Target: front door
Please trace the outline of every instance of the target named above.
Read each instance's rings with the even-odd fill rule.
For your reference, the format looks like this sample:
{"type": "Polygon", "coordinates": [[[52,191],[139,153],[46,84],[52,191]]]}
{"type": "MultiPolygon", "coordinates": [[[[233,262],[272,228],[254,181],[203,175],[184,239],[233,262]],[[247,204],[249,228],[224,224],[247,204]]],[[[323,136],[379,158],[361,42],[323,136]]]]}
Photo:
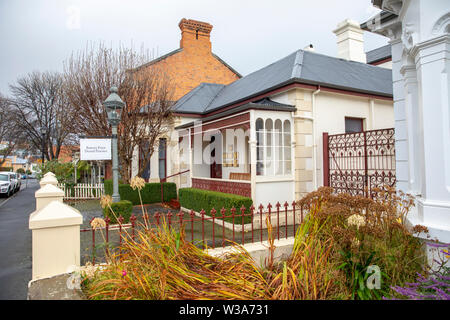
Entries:
{"type": "MultiPolygon", "coordinates": [[[[211,158],[215,160],[210,164],[210,177],[213,178],[222,178],[222,167],[221,163],[216,163],[216,148],[213,148],[211,151],[211,158]]],[[[216,137],[212,135],[211,140],[211,145],[214,142],[216,137]]]]}

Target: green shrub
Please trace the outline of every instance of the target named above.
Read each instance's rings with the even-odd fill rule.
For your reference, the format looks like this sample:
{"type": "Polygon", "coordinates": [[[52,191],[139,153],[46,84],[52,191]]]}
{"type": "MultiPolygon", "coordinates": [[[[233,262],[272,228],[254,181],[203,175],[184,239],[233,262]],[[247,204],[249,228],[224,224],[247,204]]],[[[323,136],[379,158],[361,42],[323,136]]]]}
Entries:
{"type": "MultiPolygon", "coordinates": [[[[251,198],[231,194],[193,188],[183,188],[179,190],[179,201],[181,206],[187,209],[191,209],[199,213],[203,209],[207,215],[211,215],[211,211],[213,208],[217,210],[216,217],[221,217],[222,215],[220,211],[223,207],[227,210],[225,214],[227,216],[231,215],[230,210],[233,206],[236,210],[235,215],[242,215],[240,209],[243,205],[246,209],[245,214],[249,214],[252,203],[251,198]]],[[[235,217],[234,223],[238,224],[242,223],[242,217],[235,217]]],[[[251,223],[251,217],[249,216],[244,216],[244,223],[251,223]]],[[[233,222],[232,216],[224,219],[228,222],[233,222]]]]}
{"type": "MultiPolygon", "coordinates": [[[[146,183],[144,188],[140,191],[142,199],[143,204],[157,203],[161,202],[161,183],[146,183]]],[[[119,184],[119,192],[121,200],[127,200],[131,201],[133,205],[141,205],[138,190],[133,190],[129,184],[119,184]]],[[[172,183],[164,182],[163,187],[164,202],[168,202],[172,199],[177,199],[176,183],[172,183]]],[[[113,191],[113,184],[111,179],[104,181],[105,194],[112,195],[113,191]]]]}
{"type": "Polygon", "coordinates": [[[13,170],[13,168],[11,167],[0,167],[0,171],[8,171],[9,172],[13,170]]]}
{"type": "Polygon", "coordinates": [[[109,217],[111,220],[110,224],[117,224],[118,222],[116,218],[122,216],[124,219],[123,223],[129,223],[130,217],[132,213],[133,205],[131,201],[126,200],[122,200],[118,202],[116,202],[111,204],[111,208],[114,212],[114,214],[113,215],[109,207],[104,208],[104,218],[109,217]]]}

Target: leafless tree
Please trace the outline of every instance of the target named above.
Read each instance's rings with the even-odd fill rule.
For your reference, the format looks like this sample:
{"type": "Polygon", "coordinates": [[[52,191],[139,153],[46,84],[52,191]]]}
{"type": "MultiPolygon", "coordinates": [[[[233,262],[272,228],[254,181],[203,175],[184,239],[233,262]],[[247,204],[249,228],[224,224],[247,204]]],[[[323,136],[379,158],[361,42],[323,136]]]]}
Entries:
{"type": "Polygon", "coordinates": [[[18,137],[18,132],[15,127],[11,110],[11,107],[8,99],[1,95],[0,96],[0,153],[0,166],[2,166],[6,160],[7,157],[11,155],[16,148],[22,141],[18,137]]]}
{"type": "Polygon", "coordinates": [[[35,71],[17,80],[15,84],[9,86],[13,97],[10,100],[14,126],[23,133],[32,147],[37,150],[42,150],[42,145],[46,148],[44,155],[47,160],[51,160],[58,159],[63,144],[66,143],[70,136],[70,127],[71,115],[68,114],[66,108],[67,103],[63,91],[63,78],[60,73],[52,72],[39,72],[35,71]],[[44,136],[41,132],[42,128],[47,132],[44,136]]]}
{"type": "Polygon", "coordinates": [[[110,136],[111,130],[107,120],[107,114],[102,104],[108,95],[111,86],[117,86],[119,95],[126,104],[122,112],[118,135],[118,149],[120,165],[120,172],[122,180],[127,181],[131,178],[131,167],[134,151],[140,148],[141,156],[141,161],[138,175],[141,175],[143,170],[147,166],[154,151],[155,142],[158,137],[168,131],[172,120],[171,113],[173,87],[171,81],[162,68],[155,66],[144,68],[137,68],[149,60],[149,56],[123,47],[116,49],[108,48],[101,44],[96,47],[92,46],[77,54],[73,54],[65,63],[65,91],[69,104],[69,109],[72,116],[72,130],[80,135],[93,136],[110,136]],[[148,148],[141,147],[148,144],[148,148]]]}

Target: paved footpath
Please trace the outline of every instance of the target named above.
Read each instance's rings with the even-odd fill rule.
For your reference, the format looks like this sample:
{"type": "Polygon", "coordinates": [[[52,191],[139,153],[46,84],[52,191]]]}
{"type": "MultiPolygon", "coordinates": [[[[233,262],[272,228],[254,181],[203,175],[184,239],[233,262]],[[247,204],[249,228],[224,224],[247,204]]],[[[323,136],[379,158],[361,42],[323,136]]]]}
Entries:
{"type": "Polygon", "coordinates": [[[31,232],[28,227],[29,216],[35,209],[35,203],[34,192],[40,188],[36,180],[31,179],[27,181],[23,180],[21,191],[9,198],[0,200],[0,300],[12,299],[17,300],[27,300],[28,283],[31,279],[31,249],[32,241],[31,232]]]}

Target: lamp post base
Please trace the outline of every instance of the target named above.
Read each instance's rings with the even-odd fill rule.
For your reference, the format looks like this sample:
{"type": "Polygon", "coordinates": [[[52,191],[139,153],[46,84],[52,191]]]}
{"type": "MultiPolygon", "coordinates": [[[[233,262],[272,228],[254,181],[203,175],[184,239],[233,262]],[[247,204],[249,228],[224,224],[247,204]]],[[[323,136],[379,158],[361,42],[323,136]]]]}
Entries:
{"type": "Polygon", "coordinates": [[[120,195],[118,194],[113,194],[112,197],[112,202],[115,203],[120,201],[120,195]]]}

